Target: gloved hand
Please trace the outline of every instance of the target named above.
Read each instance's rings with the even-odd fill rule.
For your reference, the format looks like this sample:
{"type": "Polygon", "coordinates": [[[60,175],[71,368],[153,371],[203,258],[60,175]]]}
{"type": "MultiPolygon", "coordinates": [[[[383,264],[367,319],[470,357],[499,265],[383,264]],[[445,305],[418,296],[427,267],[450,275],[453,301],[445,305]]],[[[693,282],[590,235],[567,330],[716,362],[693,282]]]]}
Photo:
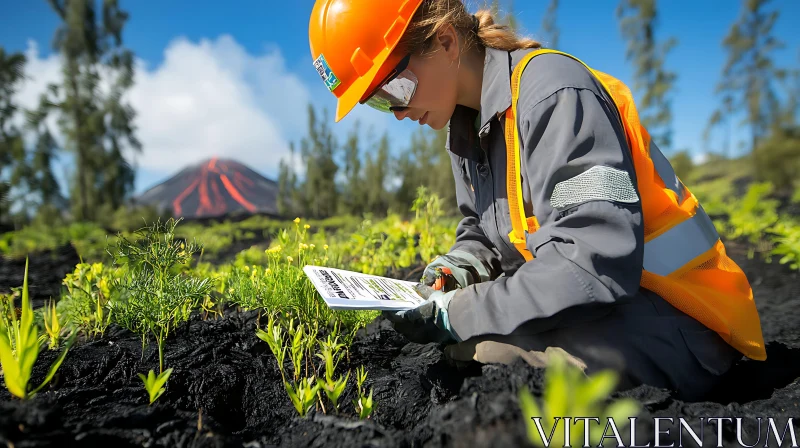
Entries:
{"type": "Polygon", "coordinates": [[[397,311],[383,311],[382,315],[392,322],[395,330],[406,336],[411,342],[424,343],[434,342],[441,343],[453,343],[461,341],[450,325],[447,309],[457,290],[446,292],[438,291],[426,285],[418,284],[414,287],[426,301],[413,309],[397,311]]]}
{"type": "Polygon", "coordinates": [[[421,282],[428,286],[433,286],[437,279],[437,269],[447,268],[457,284],[457,288],[464,288],[472,284],[483,282],[490,280],[490,273],[484,264],[473,255],[467,252],[459,250],[454,250],[445,255],[441,255],[431,262],[425,269],[421,282]]]}

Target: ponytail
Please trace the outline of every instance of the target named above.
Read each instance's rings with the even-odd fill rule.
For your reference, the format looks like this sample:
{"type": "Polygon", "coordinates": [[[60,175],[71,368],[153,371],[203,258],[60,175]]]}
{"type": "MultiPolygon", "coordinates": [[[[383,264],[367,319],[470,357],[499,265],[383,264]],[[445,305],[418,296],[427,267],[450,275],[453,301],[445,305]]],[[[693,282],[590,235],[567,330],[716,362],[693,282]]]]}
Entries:
{"type": "Polygon", "coordinates": [[[509,51],[524,49],[534,49],[542,47],[540,43],[532,39],[518,36],[511,28],[506,25],[497,24],[490,10],[480,10],[474,15],[470,14],[461,0],[423,0],[423,4],[419,7],[400,42],[412,53],[421,54],[428,50],[436,33],[447,25],[452,25],[465,40],[465,49],[473,45],[509,51]]]}

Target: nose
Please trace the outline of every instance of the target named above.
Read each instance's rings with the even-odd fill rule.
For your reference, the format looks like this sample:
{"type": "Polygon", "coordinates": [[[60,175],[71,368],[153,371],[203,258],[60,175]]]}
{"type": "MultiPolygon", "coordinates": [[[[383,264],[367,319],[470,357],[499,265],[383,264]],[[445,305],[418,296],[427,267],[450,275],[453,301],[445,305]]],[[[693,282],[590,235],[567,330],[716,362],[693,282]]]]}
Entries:
{"type": "Polygon", "coordinates": [[[393,108],[392,111],[395,116],[397,120],[401,121],[402,120],[408,115],[409,109],[409,108],[405,107],[407,108],[393,108]]]}

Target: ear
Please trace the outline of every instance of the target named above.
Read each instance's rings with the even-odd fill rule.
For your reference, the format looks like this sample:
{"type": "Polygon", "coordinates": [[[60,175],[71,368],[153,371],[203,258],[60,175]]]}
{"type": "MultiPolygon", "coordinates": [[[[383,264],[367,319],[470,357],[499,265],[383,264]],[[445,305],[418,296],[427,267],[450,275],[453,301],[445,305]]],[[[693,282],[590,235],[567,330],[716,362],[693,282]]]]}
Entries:
{"type": "Polygon", "coordinates": [[[457,60],[460,54],[460,44],[457,32],[452,24],[448,24],[437,32],[437,39],[439,44],[449,59],[453,61],[457,60]]]}

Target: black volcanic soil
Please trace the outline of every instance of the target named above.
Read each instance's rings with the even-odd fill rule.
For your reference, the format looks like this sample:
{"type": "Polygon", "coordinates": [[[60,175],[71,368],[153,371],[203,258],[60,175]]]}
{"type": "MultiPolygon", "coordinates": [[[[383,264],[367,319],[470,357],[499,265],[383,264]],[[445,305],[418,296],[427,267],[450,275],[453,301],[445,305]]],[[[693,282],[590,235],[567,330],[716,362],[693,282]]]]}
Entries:
{"type": "MultiPolygon", "coordinates": [[[[355,387],[353,374],[341,402],[343,410],[339,416],[314,412],[305,418],[298,417],[281,383],[277,364],[267,345],[255,336],[257,313],[228,310],[222,319],[202,321],[198,315],[171,337],[166,346],[165,365],[174,369],[165,394],[151,407],[136,373],[159,367],[156,346],[147,348],[143,361],[139,337],[113,326],[102,339],[74,346],[51,387],[26,403],[10,397],[6,390],[0,391],[0,440],[18,447],[50,446],[247,447],[289,446],[293,447],[422,446],[514,447],[526,445],[524,419],[519,410],[516,394],[522,384],[536,393],[541,393],[543,372],[520,362],[510,366],[473,364],[459,367],[449,364],[438,345],[409,343],[380,317],[360,332],[352,347],[350,362],[342,361],[342,370],[364,364],[368,370],[367,387],[374,387],[375,412],[368,421],[358,420],[350,403],[355,387]]],[[[800,275],[784,266],[746,259],[744,247],[728,242],[728,251],[747,273],[753,286],[767,344],[768,361],[741,360],[724,378],[707,402],[688,403],[673,399],[668,391],[644,385],[615,395],[636,397],[645,407],[636,424],[637,444],[654,446],[653,417],[684,417],[699,432],[698,417],[742,417],[744,442],[751,446],[757,439],[757,417],[773,417],[781,433],[788,417],[795,417],[794,428],[800,442],[800,342],[797,313],[800,309],[800,275]]],[[[41,381],[55,353],[46,352],[34,369],[34,383],[41,381]]],[[[735,423],[724,423],[722,438],[725,446],[736,446],[735,423]]],[[[703,446],[717,446],[716,430],[706,425],[703,446]]],[[[675,430],[661,437],[661,446],[679,446],[675,430]]],[[[683,445],[696,446],[684,432],[683,445]]],[[[758,446],[764,446],[765,420],[758,446]]],[[[401,275],[418,278],[411,270],[401,275]]],[[[616,445],[612,439],[603,441],[608,446],[616,445]]],[[[778,446],[773,437],[767,446],[778,446]]],[[[32,276],[32,286],[39,278],[32,276]]]]}

